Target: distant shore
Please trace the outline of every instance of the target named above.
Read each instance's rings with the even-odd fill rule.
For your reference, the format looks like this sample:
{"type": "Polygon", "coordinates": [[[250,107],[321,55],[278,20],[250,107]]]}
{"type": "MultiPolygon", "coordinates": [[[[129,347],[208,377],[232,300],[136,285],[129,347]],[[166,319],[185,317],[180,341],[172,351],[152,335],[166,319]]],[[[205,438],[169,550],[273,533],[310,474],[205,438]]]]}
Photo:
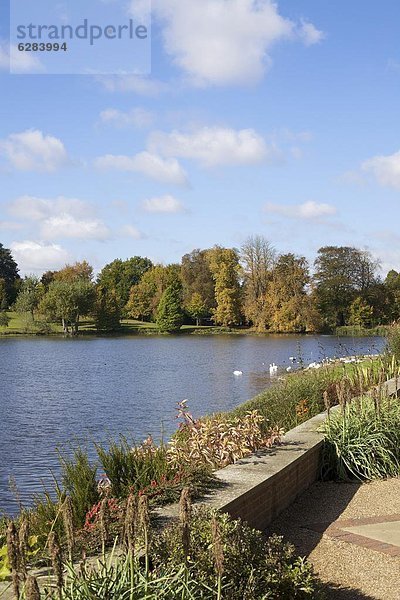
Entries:
{"type": "MultiPolygon", "coordinates": [[[[318,335],[322,334],[335,335],[339,337],[353,337],[386,336],[391,327],[387,326],[379,326],[372,328],[355,327],[351,326],[340,327],[331,332],[286,332],[268,331],[262,332],[250,327],[239,327],[231,328],[209,325],[198,326],[190,325],[183,325],[175,335],[252,335],[257,336],[280,335],[318,335]]],[[[7,312],[10,318],[9,327],[0,327],[0,337],[38,336],[65,337],[61,325],[39,321],[32,321],[14,312],[7,312]]],[[[94,322],[89,319],[83,319],[76,337],[89,336],[113,337],[135,335],[150,335],[154,336],[167,335],[159,332],[155,323],[126,319],[122,320],[120,328],[114,331],[96,331],[94,322]]]]}

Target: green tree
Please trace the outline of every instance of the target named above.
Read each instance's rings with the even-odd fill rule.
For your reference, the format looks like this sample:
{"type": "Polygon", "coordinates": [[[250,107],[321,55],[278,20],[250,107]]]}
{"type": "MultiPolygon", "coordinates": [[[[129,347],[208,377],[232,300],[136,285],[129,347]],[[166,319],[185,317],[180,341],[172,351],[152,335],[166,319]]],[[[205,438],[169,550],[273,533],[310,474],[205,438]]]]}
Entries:
{"type": "Polygon", "coordinates": [[[115,331],[120,328],[121,310],[117,295],[115,291],[101,286],[96,286],[96,297],[93,309],[93,314],[95,321],[95,326],[98,331],[115,331]]]}
{"type": "Polygon", "coordinates": [[[0,277],[0,311],[7,310],[8,304],[7,300],[6,287],[6,283],[4,279],[0,277]]]}
{"type": "Polygon", "coordinates": [[[201,323],[201,320],[209,316],[209,309],[205,301],[200,293],[194,292],[189,302],[187,302],[184,308],[191,318],[195,320],[198,327],[201,323]]]}
{"type": "Polygon", "coordinates": [[[271,311],[268,299],[268,292],[272,277],[272,273],[276,258],[276,254],[275,250],[269,242],[262,236],[251,236],[245,242],[242,247],[240,256],[243,267],[244,275],[244,313],[247,320],[249,322],[260,331],[266,330],[270,325],[271,315],[271,311]]]}
{"type": "Polygon", "coordinates": [[[217,246],[208,252],[209,262],[210,267],[215,283],[215,296],[217,305],[213,312],[213,318],[216,323],[226,327],[230,327],[239,324],[241,320],[241,289],[239,277],[241,272],[238,253],[235,249],[228,249],[217,246]]]}
{"type": "Polygon", "coordinates": [[[373,260],[369,253],[352,247],[342,247],[328,246],[320,249],[315,264],[315,273],[314,277],[316,301],[319,309],[324,318],[325,324],[328,328],[345,325],[348,321],[352,302],[359,296],[368,301],[369,294],[379,280],[376,274],[378,265],[377,261],[373,260]]]}
{"type": "Polygon", "coordinates": [[[0,277],[5,283],[5,297],[8,305],[12,304],[15,300],[17,294],[20,277],[18,273],[18,267],[12,256],[11,251],[5,247],[0,242],[0,277]]]}
{"type": "Polygon", "coordinates": [[[210,269],[207,250],[201,250],[197,249],[183,256],[181,264],[181,277],[183,285],[183,299],[184,307],[188,314],[197,320],[202,318],[211,317],[213,309],[216,307],[215,292],[215,283],[210,269]],[[197,304],[201,303],[202,307],[197,317],[193,312],[193,297],[197,304]]]}
{"type": "Polygon", "coordinates": [[[97,279],[97,283],[102,287],[115,290],[119,301],[121,310],[123,310],[128,301],[131,288],[139,283],[144,275],[153,265],[149,259],[136,256],[125,260],[117,259],[105,266],[100,273],[97,279]]]}
{"type": "Polygon", "coordinates": [[[176,282],[181,283],[180,276],[180,265],[172,264],[167,266],[157,265],[153,267],[144,274],[140,282],[131,288],[128,302],[125,309],[126,313],[134,319],[147,320],[156,319],[158,307],[163,294],[168,287],[176,282]]]}
{"type": "Polygon", "coordinates": [[[388,322],[394,322],[400,320],[400,273],[394,270],[388,271],[388,273],[384,282],[385,294],[387,301],[387,318],[388,322]]]}
{"type": "Polygon", "coordinates": [[[184,321],[184,315],[182,307],[182,286],[180,282],[175,282],[175,283],[167,287],[161,298],[157,312],[157,326],[160,332],[164,332],[173,333],[178,331],[181,327],[184,321]]]}
{"type": "Polygon", "coordinates": [[[35,313],[39,306],[41,300],[44,294],[44,287],[38,277],[33,275],[25,277],[21,284],[18,296],[14,306],[17,313],[29,313],[33,322],[35,319],[35,313]]]}
{"type": "Polygon", "coordinates": [[[94,285],[87,281],[82,280],[70,281],[55,280],[50,285],[39,306],[39,312],[43,314],[53,321],[61,321],[64,333],[73,335],[78,334],[80,318],[93,312],[93,305],[95,298],[95,292],[94,285]]]}
{"type": "Polygon", "coordinates": [[[370,327],[372,323],[373,315],[373,307],[371,306],[364,300],[359,296],[352,302],[350,308],[349,325],[363,327],[370,327]]]}

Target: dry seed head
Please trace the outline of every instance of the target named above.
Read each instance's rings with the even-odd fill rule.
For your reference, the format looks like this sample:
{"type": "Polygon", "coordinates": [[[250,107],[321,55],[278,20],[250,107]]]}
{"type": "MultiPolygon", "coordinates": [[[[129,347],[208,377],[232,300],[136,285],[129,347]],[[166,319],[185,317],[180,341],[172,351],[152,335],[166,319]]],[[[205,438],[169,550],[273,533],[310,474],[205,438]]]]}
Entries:
{"type": "Polygon", "coordinates": [[[17,599],[19,598],[19,573],[18,573],[20,562],[19,547],[19,543],[17,530],[15,525],[13,521],[11,521],[8,526],[7,531],[7,549],[9,562],[12,572],[12,579],[14,594],[17,599]]]}
{"type": "Polygon", "coordinates": [[[19,562],[19,543],[17,530],[14,522],[12,521],[8,524],[7,533],[7,547],[9,563],[13,570],[18,570],[19,562]]]}
{"type": "Polygon", "coordinates": [[[63,582],[63,576],[62,555],[61,548],[59,543],[57,534],[53,531],[49,534],[48,541],[50,557],[54,573],[56,578],[59,597],[61,598],[63,582]]]}
{"type": "Polygon", "coordinates": [[[24,516],[21,521],[18,537],[19,537],[19,548],[20,564],[22,573],[25,579],[27,572],[26,570],[27,556],[29,548],[29,522],[27,516],[24,516]]]}
{"type": "Polygon", "coordinates": [[[40,600],[40,592],[37,580],[36,578],[32,576],[28,576],[26,581],[25,588],[25,592],[26,600],[40,600]]]}
{"type": "Polygon", "coordinates": [[[138,510],[139,523],[143,530],[147,529],[148,530],[150,522],[149,504],[147,495],[143,495],[139,497],[138,510]]]}
{"type": "Polygon", "coordinates": [[[73,513],[72,501],[70,497],[67,496],[62,506],[62,515],[65,533],[66,535],[68,550],[70,557],[72,557],[74,546],[75,538],[74,534],[73,513]]]}
{"type": "Polygon", "coordinates": [[[211,527],[213,544],[213,552],[215,568],[217,574],[220,578],[223,573],[224,558],[223,545],[221,530],[220,525],[215,515],[214,515],[212,519],[211,527]]]}
{"type": "Polygon", "coordinates": [[[190,529],[191,507],[191,500],[190,489],[186,487],[182,491],[180,499],[180,517],[182,528],[182,542],[185,559],[185,562],[190,554],[190,529]]]}
{"type": "Polygon", "coordinates": [[[130,494],[127,501],[125,514],[124,529],[124,537],[127,550],[132,554],[134,550],[135,544],[135,536],[137,513],[137,499],[134,494],[130,494]]]}
{"type": "Polygon", "coordinates": [[[108,499],[104,498],[101,503],[100,508],[99,514],[100,528],[102,542],[105,544],[107,543],[109,536],[109,531],[108,527],[109,523],[109,510],[108,499]]]}

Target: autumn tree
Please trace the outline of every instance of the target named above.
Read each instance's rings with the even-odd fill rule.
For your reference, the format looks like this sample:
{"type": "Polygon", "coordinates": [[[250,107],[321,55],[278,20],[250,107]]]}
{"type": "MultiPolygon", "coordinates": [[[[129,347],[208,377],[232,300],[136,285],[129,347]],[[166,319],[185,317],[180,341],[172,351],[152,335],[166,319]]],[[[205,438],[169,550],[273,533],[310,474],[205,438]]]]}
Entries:
{"type": "Polygon", "coordinates": [[[208,251],[197,249],[183,256],[181,264],[181,277],[183,285],[183,302],[186,312],[199,323],[203,318],[210,317],[216,306],[215,293],[215,283],[209,266],[208,251]]]}
{"type": "Polygon", "coordinates": [[[147,258],[143,258],[138,256],[135,256],[126,260],[117,259],[105,266],[100,273],[97,279],[97,283],[102,287],[115,290],[117,296],[119,301],[121,310],[123,311],[128,301],[131,288],[139,283],[144,275],[153,265],[151,261],[147,258]]]}
{"type": "Polygon", "coordinates": [[[0,279],[4,281],[5,293],[5,302],[9,305],[14,302],[18,291],[18,283],[20,279],[18,266],[13,258],[10,250],[6,248],[0,242],[0,279]]]}
{"type": "Polygon", "coordinates": [[[276,262],[272,274],[267,296],[267,300],[271,313],[270,328],[277,332],[299,332],[314,331],[320,328],[321,320],[313,304],[307,289],[310,279],[308,263],[304,257],[299,257],[291,253],[280,255],[276,262]]]}
{"type": "Polygon", "coordinates": [[[76,262],[71,265],[67,265],[62,269],[54,273],[54,281],[71,282],[75,282],[80,281],[87,282],[91,282],[93,278],[93,267],[85,260],[81,262],[76,262]]]}
{"type": "Polygon", "coordinates": [[[126,306],[126,311],[128,315],[135,319],[145,320],[156,319],[158,306],[160,302],[161,298],[167,287],[177,282],[181,283],[180,274],[180,266],[175,264],[165,266],[161,265],[154,266],[143,275],[140,282],[131,288],[128,302],[126,306]]]}
{"type": "Polygon", "coordinates": [[[245,242],[242,247],[240,256],[243,267],[244,277],[244,313],[247,320],[249,322],[260,331],[266,330],[269,326],[271,315],[271,311],[268,299],[268,291],[272,276],[273,269],[276,258],[276,252],[272,245],[262,236],[251,236],[245,242]]]}
{"type": "Polygon", "coordinates": [[[229,249],[216,246],[213,249],[208,251],[208,255],[210,268],[215,284],[215,291],[216,307],[213,311],[213,318],[216,323],[226,327],[230,327],[239,324],[241,320],[241,296],[240,275],[241,271],[238,253],[235,249],[229,249]]]}
{"type": "Polygon", "coordinates": [[[157,311],[157,316],[156,323],[160,332],[173,333],[179,331],[184,321],[184,314],[182,308],[182,284],[178,280],[168,286],[162,295],[157,311]]]}
{"type": "Polygon", "coordinates": [[[373,315],[373,307],[364,300],[359,296],[351,303],[349,311],[349,325],[359,327],[370,327],[372,323],[373,315]]]}

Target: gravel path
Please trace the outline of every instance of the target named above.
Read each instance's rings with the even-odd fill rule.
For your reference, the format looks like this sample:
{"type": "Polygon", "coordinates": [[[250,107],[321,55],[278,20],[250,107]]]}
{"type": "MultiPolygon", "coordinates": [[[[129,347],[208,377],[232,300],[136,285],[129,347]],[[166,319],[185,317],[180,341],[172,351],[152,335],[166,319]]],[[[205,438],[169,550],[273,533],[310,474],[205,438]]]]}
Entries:
{"type": "Polygon", "coordinates": [[[386,481],[379,481],[367,484],[335,483],[316,483],[272,523],[267,533],[278,533],[294,544],[301,555],[308,556],[318,576],[327,586],[327,599],[332,600],[400,600],[400,551],[398,556],[391,556],[389,552],[396,553],[396,547],[385,544],[380,545],[363,538],[354,544],[352,537],[340,536],[339,528],[343,520],[354,520],[361,525],[364,521],[375,517],[377,521],[384,521],[384,517],[393,520],[397,514],[400,521],[400,478],[386,481]]]}

